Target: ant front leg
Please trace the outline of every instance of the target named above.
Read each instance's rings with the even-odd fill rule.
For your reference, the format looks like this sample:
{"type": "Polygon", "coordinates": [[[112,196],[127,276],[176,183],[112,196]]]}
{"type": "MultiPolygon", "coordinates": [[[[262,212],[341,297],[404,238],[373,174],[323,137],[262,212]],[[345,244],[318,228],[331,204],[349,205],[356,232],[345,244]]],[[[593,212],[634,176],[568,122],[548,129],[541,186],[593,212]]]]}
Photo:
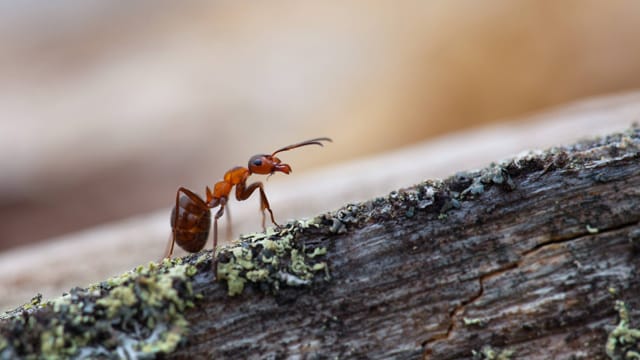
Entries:
{"type": "Polygon", "coordinates": [[[248,199],[255,190],[259,189],[260,194],[260,198],[262,217],[262,223],[263,231],[266,231],[265,222],[266,219],[264,211],[266,210],[269,212],[272,223],[278,227],[281,226],[275,221],[274,216],[269,204],[268,200],[264,191],[263,184],[260,182],[256,182],[251,184],[247,188],[243,183],[236,185],[236,199],[240,201],[248,199]]]}

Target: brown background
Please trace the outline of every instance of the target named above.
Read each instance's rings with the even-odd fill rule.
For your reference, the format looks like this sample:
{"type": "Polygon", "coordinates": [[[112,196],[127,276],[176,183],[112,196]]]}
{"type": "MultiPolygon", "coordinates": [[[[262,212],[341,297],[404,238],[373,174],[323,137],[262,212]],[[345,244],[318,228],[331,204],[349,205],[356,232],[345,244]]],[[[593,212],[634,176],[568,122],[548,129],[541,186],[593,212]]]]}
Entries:
{"type": "MultiPolygon", "coordinates": [[[[507,120],[584,97],[640,88],[640,3],[624,1],[489,1],[445,2],[271,2],[267,3],[142,1],[134,4],[111,2],[86,3],[67,1],[37,5],[14,1],[0,6],[0,249],[6,249],[158,209],[169,209],[177,187],[181,184],[201,193],[233,165],[244,165],[249,156],[312,137],[331,136],[336,142],[321,150],[304,149],[281,156],[295,168],[292,177],[318,166],[332,166],[354,158],[383,153],[453,131],[507,120]]],[[[295,191],[315,191],[302,187],[295,191]]],[[[274,176],[269,183],[281,181],[274,176]]]]}

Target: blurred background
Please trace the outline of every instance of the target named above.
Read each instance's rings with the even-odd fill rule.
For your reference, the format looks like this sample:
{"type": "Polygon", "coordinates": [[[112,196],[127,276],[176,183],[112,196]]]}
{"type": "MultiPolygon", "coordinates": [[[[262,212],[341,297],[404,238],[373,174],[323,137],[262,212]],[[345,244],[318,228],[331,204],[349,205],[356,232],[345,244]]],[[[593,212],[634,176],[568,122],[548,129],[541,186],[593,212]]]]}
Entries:
{"type": "MultiPolygon", "coordinates": [[[[162,220],[168,236],[168,214],[178,186],[185,186],[201,194],[234,165],[245,165],[250,156],[313,137],[330,136],[335,142],[323,148],[304,148],[281,155],[295,170],[288,178],[353,160],[383,154],[471,128],[512,121],[535,112],[587,97],[640,89],[640,1],[513,1],[505,0],[438,2],[433,1],[307,2],[284,1],[266,2],[139,1],[131,3],[106,1],[81,2],[65,0],[53,2],[25,1],[0,1],[0,252],[157,210],[167,214],[162,220]]],[[[314,187],[301,185],[294,191],[315,193],[314,187]]],[[[282,181],[282,175],[270,178],[267,187],[282,181]]],[[[543,137],[543,133],[530,133],[530,138],[543,137]]],[[[249,205],[254,216],[257,202],[249,205]]]]}

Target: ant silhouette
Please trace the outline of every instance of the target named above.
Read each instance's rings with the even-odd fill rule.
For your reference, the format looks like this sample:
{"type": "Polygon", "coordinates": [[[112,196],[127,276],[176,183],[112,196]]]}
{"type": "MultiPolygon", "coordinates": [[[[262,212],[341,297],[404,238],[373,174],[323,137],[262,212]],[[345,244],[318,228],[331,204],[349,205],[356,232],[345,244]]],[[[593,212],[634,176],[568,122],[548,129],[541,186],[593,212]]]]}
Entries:
{"type": "Polygon", "coordinates": [[[215,184],[212,191],[207,185],[206,190],[206,200],[185,187],[180,187],[176,193],[175,205],[171,214],[172,235],[163,258],[171,258],[176,243],[187,252],[195,253],[203,249],[206,243],[211,225],[211,209],[220,206],[214,217],[213,230],[213,253],[212,268],[216,278],[217,259],[216,255],[218,235],[217,230],[218,220],[223,214],[233,187],[236,187],[235,197],[239,202],[248,199],[257,188],[260,194],[260,207],[262,214],[262,223],[263,231],[266,231],[265,222],[265,209],[269,212],[271,221],[275,226],[280,226],[275,219],[264,190],[263,183],[259,181],[247,185],[248,177],[253,174],[272,175],[277,172],[288,174],[292,171],[290,165],[282,163],[275,154],[304,146],[313,145],[323,146],[322,141],[333,142],[330,138],[320,137],[280,148],[269,155],[265,154],[254,155],[249,159],[247,168],[239,166],[234,167],[225,173],[223,179],[215,184]]]}

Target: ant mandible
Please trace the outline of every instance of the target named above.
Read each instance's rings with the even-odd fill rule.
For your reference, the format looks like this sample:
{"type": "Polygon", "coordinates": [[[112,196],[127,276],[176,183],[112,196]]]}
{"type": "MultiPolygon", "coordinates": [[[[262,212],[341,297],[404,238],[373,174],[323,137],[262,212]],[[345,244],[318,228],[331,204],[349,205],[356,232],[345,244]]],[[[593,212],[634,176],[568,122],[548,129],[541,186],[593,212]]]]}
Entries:
{"type": "Polygon", "coordinates": [[[187,188],[181,187],[176,192],[175,206],[172,210],[171,217],[172,236],[170,240],[164,258],[172,257],[175,242],[185,250],[192,253],[198,252],[205,246],[211,224],[211,209],[220,206],[214,217],[213,232],[213,255],[212,266],[215,277],[217,262],[216,254],[217,246],[217,220],[223,215],[232,187],[236,187],[235,198],[239,201],[247,200],[257,188],[260,193],[260,207],[262,214],[262,226],[265,231],[265,209],[269,212],[271,221],[274,225],[279,226],[276,222],[265,193],[262,182],[257,181],[247,186],[247,179],[252,174],[272,175],[276,172],[282,172],[288,175],[292,170],[290,165],[282,163],[275,155],[280,152],[291,150],[302,146],[313,145],[323,146],[322,141],[332,142],[331,138],[321,137],[286,146],[275,151],[271,155],[261,154],[252,156],[248,162],[248,168],[237,166],[227,171],[224,176],[223,180],[216,183],[212,191],[207,185],[206,190],[206,201],[187,188]]]}

